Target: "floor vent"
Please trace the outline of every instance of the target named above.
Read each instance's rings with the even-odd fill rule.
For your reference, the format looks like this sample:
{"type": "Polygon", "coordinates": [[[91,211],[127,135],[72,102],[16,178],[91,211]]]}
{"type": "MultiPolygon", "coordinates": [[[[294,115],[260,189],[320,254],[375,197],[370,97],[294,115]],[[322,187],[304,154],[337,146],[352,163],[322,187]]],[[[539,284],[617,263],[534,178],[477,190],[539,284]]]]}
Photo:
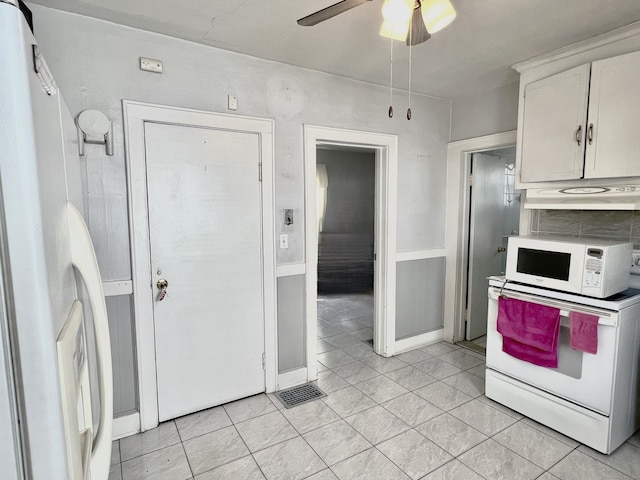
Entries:
{"type": "Polygon", "coordinates": [[[281,401],[286,408],[292,408],[299,405],[327,396],[324,392],[320,390],[317,386],[311,383],[302,385],[283,390],[275,393],[276,397],[281,401]]]}

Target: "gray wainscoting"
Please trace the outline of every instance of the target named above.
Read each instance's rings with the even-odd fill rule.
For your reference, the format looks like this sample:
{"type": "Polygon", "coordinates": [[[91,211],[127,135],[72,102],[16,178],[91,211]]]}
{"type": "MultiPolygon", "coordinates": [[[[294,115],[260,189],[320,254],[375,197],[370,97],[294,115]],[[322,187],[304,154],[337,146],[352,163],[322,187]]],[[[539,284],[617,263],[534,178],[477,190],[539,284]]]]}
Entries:
{"type": "Polygon", "coordinates": [[[138,407],[137,368],[134,350],[135,341],[133,321],[132,302],[132,294],[106,297],[106,303],[112,348],[112,358],[114,393],[114,417],[136,411],[138,407]]]}
{"type": "Polygon", "coordinates": [[[304,310],[305,292],[305,275],[280,276],[277,280],[277,302],[278,316],[277,320],[278,334],[278,363],[279,373],[306,366],[306,348],[305,331],[306,323],[304,310]]]}
{"type": "Polygon", "coordinates": [[[443,327],[444,311],[444,289],[445,259],[442,257],[398,262],[397,264],[396,279],[397,288],[396,297],[396,340],[436,330],[443,327]]]}

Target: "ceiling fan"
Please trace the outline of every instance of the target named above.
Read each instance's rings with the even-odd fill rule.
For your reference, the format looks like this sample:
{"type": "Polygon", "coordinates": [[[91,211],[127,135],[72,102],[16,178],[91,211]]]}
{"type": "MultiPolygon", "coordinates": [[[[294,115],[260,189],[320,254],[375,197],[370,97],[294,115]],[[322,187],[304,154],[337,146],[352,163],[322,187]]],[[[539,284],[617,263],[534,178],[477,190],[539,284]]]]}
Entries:
{"type": "Polygon", "coordinates": [[[344,0],[297,20],[297,23],[302,26],[312,26],[329,19],[353,8],[372,0],[344,0]]]}
{"type": "MultiPolygon", "coordinates": [[[[399,40],[405,40],[407,45],[415,45],[430,39],[430,33],[434,33],[440,30],[450,23],[455,17],[456,13],[449,0],[385,0],[382,9],[382,14],[384,18],[384,22],[380,32],[382,36],[399,40]]],[[[302,18],[297,21],[300,26],[312,26],[322,22],[372,0],[344,0],[302,18]]]]}
{"type": "MultiPolygon", "coordinates": [[[[442,29],[451,23],[456,17],[456,12],[450,0],[384,0],[382,8],[383,23],[379,35],[389,38],[406,42],[408,46],[416,45],[424,42],[430,38],[432,34],[442,29]]],[[[358,6],[373,0],[343,0],[297,20],[298,24],[302,26],[312,26],[327,20],[358,6]]],[[[407,120],[411,120],[412,116],[411,105],[411,48],[409,54],[409,107],[407,111],[407,120]]],[[[390,80],[390,89],[391,101],[393,94],[393,42],[391,42],[390,80]]],[[[389,105],[388,116],[393,118],[393,106],[389,105]]]]}

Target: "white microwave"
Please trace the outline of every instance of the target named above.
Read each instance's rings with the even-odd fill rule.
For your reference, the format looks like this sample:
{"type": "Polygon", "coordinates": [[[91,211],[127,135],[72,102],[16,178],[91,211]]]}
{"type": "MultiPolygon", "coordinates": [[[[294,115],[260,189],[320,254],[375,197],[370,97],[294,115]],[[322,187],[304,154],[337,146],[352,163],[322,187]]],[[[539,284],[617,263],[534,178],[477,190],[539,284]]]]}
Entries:
{"type": "Polygon", "coordinates": [[[598,298],[606,298],[629,288],[633,243],[587,238],[536,236],[515,236],[509,238],[505,276],[507,280],[598,298]]]}

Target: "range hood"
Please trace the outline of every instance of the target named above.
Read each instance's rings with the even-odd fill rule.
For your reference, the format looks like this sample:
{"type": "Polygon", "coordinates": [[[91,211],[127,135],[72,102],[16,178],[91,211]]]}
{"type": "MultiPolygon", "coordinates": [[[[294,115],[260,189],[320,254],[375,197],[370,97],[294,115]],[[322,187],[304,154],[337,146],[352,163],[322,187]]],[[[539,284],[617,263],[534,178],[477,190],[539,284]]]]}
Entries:
{"type": "Polygon", "coordinates": [[[611,185],[576,187],[556,188],[527,189],[524,196],[524,208],[531,209],[591,210],[640,210],[640,184],[629,184],[627,185],[611,185]]]}

